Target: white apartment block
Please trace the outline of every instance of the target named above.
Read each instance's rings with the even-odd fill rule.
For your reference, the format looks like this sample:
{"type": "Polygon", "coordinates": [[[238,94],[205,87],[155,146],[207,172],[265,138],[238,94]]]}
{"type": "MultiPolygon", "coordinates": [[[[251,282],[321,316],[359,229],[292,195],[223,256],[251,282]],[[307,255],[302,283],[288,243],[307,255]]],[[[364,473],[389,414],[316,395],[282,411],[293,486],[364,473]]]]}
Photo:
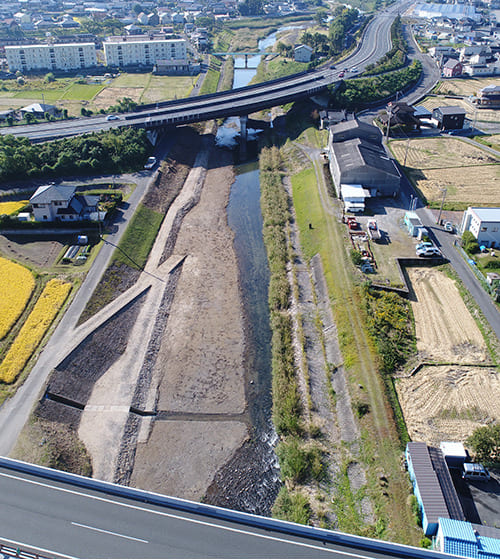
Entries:
{"type": "Polygon", "coordinates": [[[68,43],[66,44],[50,44],[7,46],[5,48],[6,58],[11,72],[21,71],[21,72],[37,70],[60,70],[64,71],[95,67],[97,65],[96,48],[94,43],[68,43]]]}
{"type": "Polygon", "coordinates": [[[186,40],[182,39],[147,39],[132,37],[113,37],[103,43],[104,47],[105,63],[108,66],[114,66],[119,67],[143,65],[148,66],[154,65],[159,61],[170,61],[171,64],[177,62],[180,70],[182,66],[187,66],[187,51],[186,40]]]}

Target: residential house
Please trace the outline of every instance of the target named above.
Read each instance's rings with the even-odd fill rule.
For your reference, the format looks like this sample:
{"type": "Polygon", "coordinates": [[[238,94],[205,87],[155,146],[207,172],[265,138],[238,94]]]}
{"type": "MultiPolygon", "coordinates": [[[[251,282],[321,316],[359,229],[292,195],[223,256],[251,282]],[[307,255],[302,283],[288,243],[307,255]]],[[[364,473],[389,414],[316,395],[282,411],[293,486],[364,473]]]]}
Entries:
{"type": "Polygon", "coordinates": [[[445,130],[450,130],[461,129],[463,128],[466,112],[463,108],[455,106],[449,106],[445,107],[440,107],[433,109],[432,116],[437,123],[438,128],[445,130]]]}
{"type": "Polygon", "coordinates": [[[488,559],[500,558],[500,529],[495,528],[454,519],[442,518],[438,518],[439,525],[436,538],[435,550],[458,557],[462,557],[488,559]]]}
{"type": "Polygon", "coordinates": [[[466,231],[470,231],[474,236],[480,246],[492,248],[500,248],[500,207],[494,207],[490,208],[484,207],[469,207],[464,213],[460,228],[461,235],[466,231]]]}
{"type": "Polygon", "coordinates": [[[75,187],[51,184],[39,187],[29,200],[32,206],[34,219],[41,222],[62,221],[66,221],[71,222],[95,218],[99,216],[98,209],[98,204],[100,197],[97,195],[85,195],[75,194],[75,187]]]}
{"type": "Polygon", "coordinates": [[[310,46],[301,44],[294,48],[294,60],[297,62],[303,62],[305,63],[310,62],[313,53],[313,49],[310,46]]]}
{"type": "Polygon", "coordinates": [[[330,127],[329,136],[329,151],[330,169],[338,194],[341,184],[360,185],[370,191],[371,196],[395,196],[399,190],[401,182],[401,175],[393,160],[389,158],[381,142],[381,132],[377,127],[355,120],[338,123],[330,127]]]}
{"type": "Polygon", "coordinates": [[[477,106],[481,108],[500,108],[500,85],[491,84],[478,91],[477,102],[477,106]]]}
{"type": "Polygon", "coordinates": [[[461,62],[457,60],[449,58],[443,66],[442,71],[444,77],[453,78],[461,75],[463,71],[463,66],[461,62]]]}
{"type": "Polygon", "coordinates": [[[47,114],[54,116],[61,110],[57,106],[41,103],[34,103],[20,109],[21,115],[23,118],[29,113],[35,117],[42,118],[47,114]]]}
{"type": "Polygon", "coordinates": [[[413,107],[404,102],[390,102],[387,107],[387,111],[380,113],[378,118],[386,128],[389,122],[389,127],[397,126],[406,130],[411,129],[420,128],[420,121],[414,116],[415,110],[413,107]]]}

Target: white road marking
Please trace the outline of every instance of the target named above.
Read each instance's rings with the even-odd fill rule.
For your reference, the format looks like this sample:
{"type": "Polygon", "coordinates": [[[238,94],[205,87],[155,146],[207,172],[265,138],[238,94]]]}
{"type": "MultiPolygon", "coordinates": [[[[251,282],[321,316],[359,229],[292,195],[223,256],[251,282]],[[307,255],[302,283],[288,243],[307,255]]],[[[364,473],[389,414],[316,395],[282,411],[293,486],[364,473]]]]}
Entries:
{"type": "Polygon", "coordinates": [[[130,536],[110,531],[82,524],[75,522],[71,522],[72,525],[83,528],[95,531],[102,533],[109,534],[113,536],[116,536],[127,539],[144,543],[149,543],[149,541],[143,539],[130,536]]]}
{"type": "MultiPolygon", "coordinates": [[[[248,535],[259,538],[280,542],[306,548],[325,551],[329,550],[353,557],[357,559],[372,560],[373,557],[346,552],[342,550],[338,551],[332,548],[327,548],[327,546],[319,546],[271,536],[225,526],[200,520],[193,519],[188,517],[172,514],[121,502],[68,489],[4,473],[0,473],[0,476],[43,487],[58,491],[83,497],[135,510],[149,513],[182,521],[214,528],[230,532],[248,535]]],[[[350,546],[340,542],[338,546],[350,546]]],[[[167,507],[174,509],[173,506],[162,506],[167,507]]],[[[335,543],[327,543],[331,545],[335,545],[335,543]]]]}
{"type": "Polygon", "coordinates": [[[45,554],[51,557],[58,557],[72,559],[76,558],[65,554],[42,548],[38,546],[33,545],[12,540],[4,537],[0,537],[1,540],[1,544],[14,547],[23,550],[28,549],[45,554]]]}

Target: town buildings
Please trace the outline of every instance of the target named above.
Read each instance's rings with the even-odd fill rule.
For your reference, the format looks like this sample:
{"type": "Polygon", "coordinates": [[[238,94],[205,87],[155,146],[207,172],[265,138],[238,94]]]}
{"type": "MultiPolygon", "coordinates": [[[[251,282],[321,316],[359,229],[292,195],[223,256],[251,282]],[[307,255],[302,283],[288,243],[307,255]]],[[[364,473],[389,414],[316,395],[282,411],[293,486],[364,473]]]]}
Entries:
{"type": "Polygon", "coordinates": [[[163,65],[168,64],[178,71],[183,69],[187,69],[187,42],[183,39],[147,39],[143,37],[129,37],[122,36],[110,38],[103,43],[104,48],[105,62],[107,66],[123,67],[130,66],[151,66],[157,64],[160,60],[163,65]]]}

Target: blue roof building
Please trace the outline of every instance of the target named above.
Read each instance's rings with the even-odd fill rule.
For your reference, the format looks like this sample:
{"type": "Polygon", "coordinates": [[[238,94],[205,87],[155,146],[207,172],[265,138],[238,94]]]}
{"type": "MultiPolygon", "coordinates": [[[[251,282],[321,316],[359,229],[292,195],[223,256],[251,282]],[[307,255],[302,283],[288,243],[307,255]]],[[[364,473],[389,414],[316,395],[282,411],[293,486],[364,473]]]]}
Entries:
{"type": "Polygon", "coordinates": [[[439,518],[439,525],[436,542],[436,546],[441,552],[453,555],[464,557],[480,559],[485,559],[500,558],[500,530],[453,519],[439,518]]]}

